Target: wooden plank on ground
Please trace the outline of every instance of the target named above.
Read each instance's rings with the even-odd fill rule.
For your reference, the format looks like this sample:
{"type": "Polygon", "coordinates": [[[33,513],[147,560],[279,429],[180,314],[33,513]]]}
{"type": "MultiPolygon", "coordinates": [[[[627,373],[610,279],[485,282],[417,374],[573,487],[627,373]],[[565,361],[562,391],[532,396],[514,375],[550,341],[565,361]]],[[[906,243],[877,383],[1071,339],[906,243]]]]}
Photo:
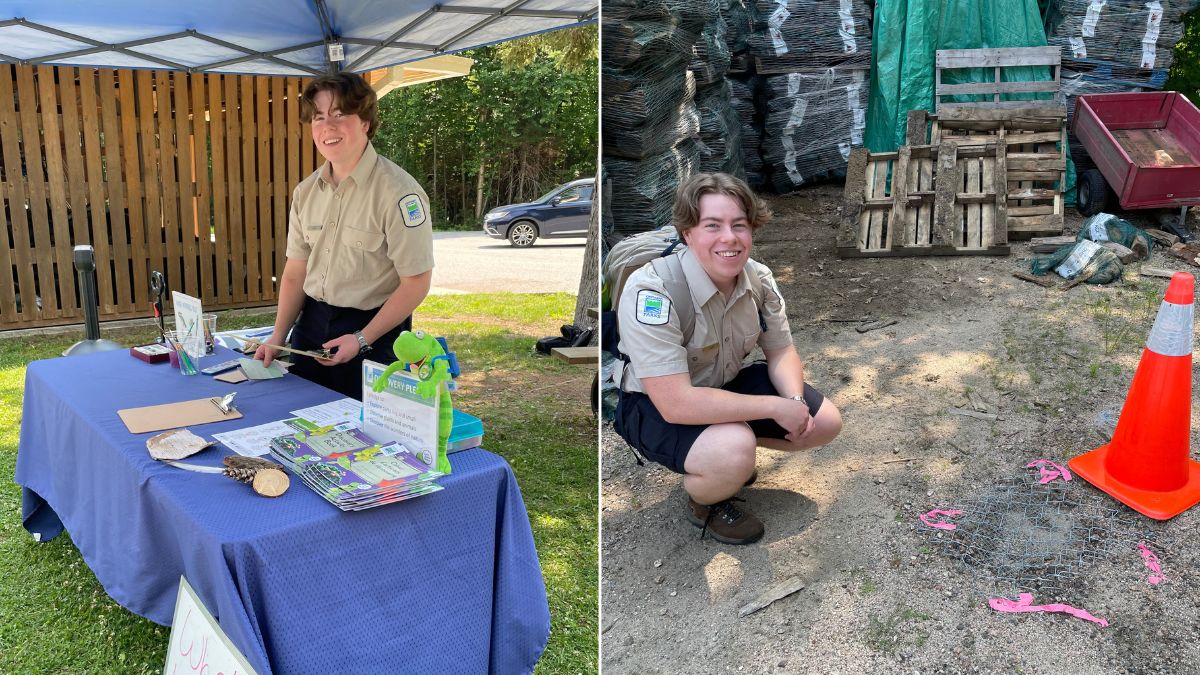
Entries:
{"type": "Polygon", "coordinates": [[[1146,276],[1165,279],[1171,279],[1177,272],[1173,270],[1169,270],[1160,268],[1142,266],[1137,272],[1142,276],[1146,276]]]}
{"type": "Polygon", "coordinates": [[[552,350],[552,354],[559,359],[571,364],[594,363],[598,361],[599,355],[598,347],[594,346],[585,346],[583,347],[557,347],[552,350]]]}
{"type": "Polygon", "coordinates": [[[1034,237],[1030,239],[1030,248],[1033,253],[1051,253],[1066,245],[1071,245],[1077,242],[1075,235],[1061,235],[1060,236],[1038,237],[1034,237]]]}
{"type": "Polygon", "coordinates": [[[1145,230],[1155,243],[1162,246],[1169,247],[1180,241],[1177,235],[1154,228],[1146,228],[1145,230]]]}

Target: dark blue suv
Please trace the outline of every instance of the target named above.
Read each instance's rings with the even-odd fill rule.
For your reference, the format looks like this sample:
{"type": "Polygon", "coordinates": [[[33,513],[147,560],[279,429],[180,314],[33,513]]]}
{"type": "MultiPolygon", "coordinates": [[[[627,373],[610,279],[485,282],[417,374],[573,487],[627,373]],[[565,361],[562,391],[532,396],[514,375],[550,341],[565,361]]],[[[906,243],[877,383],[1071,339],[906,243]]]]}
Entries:
{"type": "Polygon", "coordinates": [[[571,237],[586,237],[591,213],[594,178],[575,180],[559,186],[533,202],[501,206],[491,210],[484,217],[483,230],[488,236],[498,239],[507,239],[514,247],[530,247],[538,238],[571,237]]]}

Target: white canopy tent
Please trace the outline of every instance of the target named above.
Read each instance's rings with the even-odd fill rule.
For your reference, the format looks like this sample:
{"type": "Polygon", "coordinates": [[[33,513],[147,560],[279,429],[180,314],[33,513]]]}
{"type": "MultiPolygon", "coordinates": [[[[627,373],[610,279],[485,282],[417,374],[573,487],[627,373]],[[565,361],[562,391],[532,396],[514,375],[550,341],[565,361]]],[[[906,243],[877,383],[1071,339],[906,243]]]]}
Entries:
{"type": "Polygon", "coordinates": [[[367,71],[596,21],[598,0],[401,0],[394,2],[351,0],[212,0],[194,3],[165,3],[160,0],[0,0],[0,63],[68,65],[267,75],[309,76],[336,70],[367,71]]]}

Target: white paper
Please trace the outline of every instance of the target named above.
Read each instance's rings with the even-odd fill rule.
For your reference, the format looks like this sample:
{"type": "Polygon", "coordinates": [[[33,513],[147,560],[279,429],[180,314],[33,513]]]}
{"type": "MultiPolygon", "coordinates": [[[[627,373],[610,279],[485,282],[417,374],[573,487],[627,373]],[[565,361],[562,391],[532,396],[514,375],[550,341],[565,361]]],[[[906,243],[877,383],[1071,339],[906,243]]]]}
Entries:
{"type": "Polygon", "coordinates": [[[271,440],[277,437],[296,433],[296,428],[283,421],[279,421],[232,431],[213,434],[214,438],[227,448],[242,456],[261,456],[269,453],[269,444],[271,440]]]}
{"type": "Polygon", "coordinates": [[[188,355],[197,358],[205,356],[206,349],[202,319],[203,314],[201,300],[173,290],[172,295],[172,301],[174,312],[176,334],[188,355]]]}
{"type": "Polygon", "coordinates": [[[353,422],[357,424],[360,420],[362,409],[362,402],[347,397],[339,400],[293,411],[291,414],[309,421],[319,426],[323,426],[345,422],[353,422]]]}
{"type": "Polygon", "coordinates": [[[363,360],[363,415],[362,430],[379,442],[393,441],[401,443],[411,450],[417,458],[431,468],[436,466],[437,459],[439,394],[423,400],[415,391],[420,381],[410,373],[400,371],[389,376],[387,388],[382,393],[374,393],[372,386],[382,375],[386,367],[373,361],[363,360]]]}

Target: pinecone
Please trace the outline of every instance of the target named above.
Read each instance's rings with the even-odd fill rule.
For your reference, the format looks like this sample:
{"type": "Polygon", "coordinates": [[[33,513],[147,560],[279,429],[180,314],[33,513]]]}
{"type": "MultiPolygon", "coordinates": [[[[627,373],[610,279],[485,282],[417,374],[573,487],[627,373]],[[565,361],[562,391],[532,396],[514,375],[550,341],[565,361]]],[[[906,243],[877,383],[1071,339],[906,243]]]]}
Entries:
{"type": "Polygon", "coordinates": [[[252,482],[258,470],[259,469],[245,468],[232,468],[228,467],[223,470],[224,475],[244,483],[248,484],[252,482]]]}
{"type": "Polygon", "coordinates": [[[247,484],[251,483],[258,471],[272,468],[279,469],[280,465],[260,458],[235,455],[224,457],[223,462],[225,466],[224,475],[247,484]]]}

